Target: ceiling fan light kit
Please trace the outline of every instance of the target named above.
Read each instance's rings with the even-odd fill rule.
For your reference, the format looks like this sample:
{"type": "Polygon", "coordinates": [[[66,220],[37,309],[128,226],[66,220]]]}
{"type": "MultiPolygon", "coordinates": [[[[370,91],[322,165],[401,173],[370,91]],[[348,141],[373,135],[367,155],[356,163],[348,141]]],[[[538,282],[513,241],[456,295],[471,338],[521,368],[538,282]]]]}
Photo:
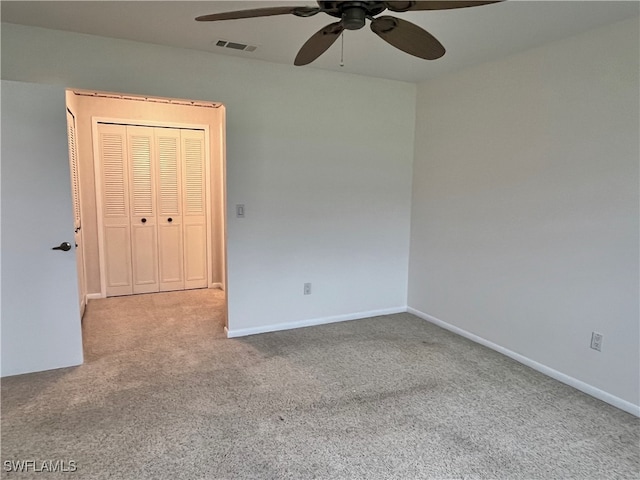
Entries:
{"type": "Polygon", "coordinates": [[[428,60],[434,60],[445,55],[445,49],[437,39],[419,26],[405,20],[387,15],[376,17],[386,10],[399,13],[411,11],[438,10],[472,7],[502,2],[504,0],[478,0],[474,1],[456,0],[428,1],[318,1],[318,7],[303,6],[297,7],[271,7],[206,15],[197,17],[196,21],[215,21],[241,19],[280,15],[292,15],[300,17],[308,17],[322,13],[341,19],[324,27],[309,38],[299,51],[294,61],[294,65],[305,65],[314,61],[327,50],[345,30],[359,30],[365,26],[366,20],[370,20],[370,28],[375,34],[394,47],[416,57],[428,60]]]}

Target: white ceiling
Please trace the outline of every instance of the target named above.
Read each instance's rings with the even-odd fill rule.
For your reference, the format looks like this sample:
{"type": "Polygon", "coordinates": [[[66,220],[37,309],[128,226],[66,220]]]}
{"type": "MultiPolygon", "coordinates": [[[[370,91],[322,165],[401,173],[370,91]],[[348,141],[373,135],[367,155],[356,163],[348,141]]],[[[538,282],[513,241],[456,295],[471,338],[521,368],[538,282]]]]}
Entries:
{"type": "MultiPolygon", "coordinates": [[[[454,10],[416,12],[392,14],[415,23],[436,36],[447,50],[446,56],[434,61],[425,61],[406,54],[388,45],[366,27],[357,31],[346,31],[344,39],[344,66],[340,67],[341,43],[340,39],[312,65],[296,68],[317,68],[412,82],[418,82],[471,65],[491,60],[640,14],[640,1],[532,1],[510,0],[502,3],[454,10]]],[[[196,16],[218,12],[284,5],[316,5],[309,1],[111,1],[1,1],[1,20],[7,22],[212,52],[291,65],[298,50],[312,34],[336,19],[322,13],[309,18],[300,18],[292,15],[214,22],[194,22],[196,16]],[[253,53],[214,46],[219,39],[259,46],[253,53]]]]}

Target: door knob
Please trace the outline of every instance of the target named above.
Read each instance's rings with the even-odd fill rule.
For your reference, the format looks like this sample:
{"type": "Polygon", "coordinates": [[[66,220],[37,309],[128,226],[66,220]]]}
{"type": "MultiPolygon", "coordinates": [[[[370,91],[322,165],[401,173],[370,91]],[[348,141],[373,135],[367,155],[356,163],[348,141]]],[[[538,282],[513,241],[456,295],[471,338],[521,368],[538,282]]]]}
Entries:
{"type": "Polygon", "coordinates": [[[171,223],[173,221],[171,217],[169,219],[168,217],[168,222],[171,223]]]}
{"type": "Polygon", "coordinates": [[[146,218],[142,218],[141,221],[142,223],[146,223],[147,219],[146,218]]]}
{"type": "Polygon", "coordinates": [[[71,248],[71,244],[68,242],[62,242],[59,246],[53,247],[52,250],[56,250],[69,251],[71,248]]]}

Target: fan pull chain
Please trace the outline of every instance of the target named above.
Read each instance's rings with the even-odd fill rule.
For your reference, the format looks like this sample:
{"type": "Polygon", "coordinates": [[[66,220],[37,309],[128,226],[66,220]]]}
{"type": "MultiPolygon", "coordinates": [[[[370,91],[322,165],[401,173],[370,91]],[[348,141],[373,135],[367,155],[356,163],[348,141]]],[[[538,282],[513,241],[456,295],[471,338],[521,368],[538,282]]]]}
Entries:
{"type": "Polygon", "coordinates": [[[340,67],[344,67],[344,30],[341,35],[341,54],[340,67]]]}

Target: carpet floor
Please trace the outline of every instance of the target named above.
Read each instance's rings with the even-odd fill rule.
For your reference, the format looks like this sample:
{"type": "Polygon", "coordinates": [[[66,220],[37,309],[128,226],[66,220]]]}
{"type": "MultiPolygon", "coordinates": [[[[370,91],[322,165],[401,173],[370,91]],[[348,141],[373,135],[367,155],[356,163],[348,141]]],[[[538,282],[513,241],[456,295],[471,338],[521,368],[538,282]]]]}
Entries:
{"type": "Polygon", "coordinates": [[[227,340],[223,333],[224,294],[214,289],[92,300],[84,318],[85,363],[78,367],[12,377],[2,379],[2,478],[172,479],[640,479],[640,420],[501,355],[406,313],[227,340]],[[21,460],[75,462],[75,473],[7,473],[7,462],[21,460]]]}

